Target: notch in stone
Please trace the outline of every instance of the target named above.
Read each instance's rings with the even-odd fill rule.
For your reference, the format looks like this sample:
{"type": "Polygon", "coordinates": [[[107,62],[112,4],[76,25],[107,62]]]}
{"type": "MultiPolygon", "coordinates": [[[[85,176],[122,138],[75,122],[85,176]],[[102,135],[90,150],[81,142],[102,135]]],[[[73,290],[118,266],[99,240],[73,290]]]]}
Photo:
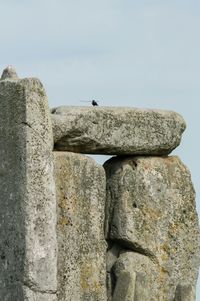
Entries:
{"type": "Polygon", "coordinates": [[[9,66],[6,67],[3,71],[1,78],[1,80],[10,79],[15,79],[13,80],[19,79],[19,78],[17,74],[15,69],[13,68],[15,67],[13,67],[9,65],[9,66]]]}

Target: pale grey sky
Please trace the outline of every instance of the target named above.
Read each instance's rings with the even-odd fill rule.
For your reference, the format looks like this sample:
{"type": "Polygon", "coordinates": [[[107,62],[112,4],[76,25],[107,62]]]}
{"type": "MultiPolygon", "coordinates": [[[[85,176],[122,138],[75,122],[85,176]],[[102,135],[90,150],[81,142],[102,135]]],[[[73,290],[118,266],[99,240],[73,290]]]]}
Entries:
{"type": "MultiPolygon", "coordinates": [[[[91,0],[17,0],[1,0],[0,5],[0,39],[1,43],[0,52],[0,66],[1,70],[9,64],[14,65],[21,77],[32,76],[39,77],[42,81],[49,97],[50,106],[69,105],[83,105],[79,101],[83,99],[87,100],[96,99],[100,101],[100,105],[111,106],[125,106],[158,108],[174,110],[182,114],[186,121],[188,126],[181,145],[174,153],[179,155],[191,171],[194,184],[197,194],[197,207],[200,215],[199,153],[200,143],[199,134],[200,108],[200,0],[146,0],[142,1],[134,0],[103,0],[99,1],[91,0]]],[[[200,300],[200,286],[198,286],[198,293],[197,300],[200,300]]]]}

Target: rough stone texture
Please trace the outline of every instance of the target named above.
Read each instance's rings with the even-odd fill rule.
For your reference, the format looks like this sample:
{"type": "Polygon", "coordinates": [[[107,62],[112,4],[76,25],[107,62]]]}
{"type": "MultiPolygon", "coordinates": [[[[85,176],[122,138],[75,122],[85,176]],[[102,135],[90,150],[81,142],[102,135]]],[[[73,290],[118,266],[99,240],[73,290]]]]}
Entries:
{"type": "MultiPolygon", "coordinates": [[[[151,297],[147,300],[164,301],[173,300],[177,285],[195,287],[199,264],[200,245],[198,221],[195,206],[195,195],[188,169],[184,166],[178,157],[117,157],[111,159],[104,164],[107,176],[107,193],[106,216],[105,230],[107,239],[112,240],[125,248],[132,251],[131,260],[135,260],[138,252],[148,259],[153,265],[149,272],[147,281],[150,285],[151,297]],[[149,275],[155,271],[155,277],[149,280],[149,275]],[[156,282],[157,288],[152,284],[156,282]]],[[[136,262],[132,264],[132,271],[135,272],[135,268],[136,262]]],[[[145,266],[142,270],[142,272],[148,268],[145,266]]]]}
{"type": "MultiPolygon", "coordinates": [[[[45,293],[36,292],[31,289],[30,289],[27,287],[23,287],[24,293],[23,299],[21,300],[28,301],[49,301],[47,300],[53,301],[57,301],[57,295],[55,293],[51,293],[49,294],[45,292],[45,293]]],[[[15,299],[16,301],[21,299],[15,299]]]]}
{"type": "Polygon", "coordinates": [[[58,232],[58,301],[103,301],[107,300],[106,293],[106,267],[105,265],[106,245],[103,228],[104,218],[105,194],[106,188],[105,173],[103,167],[99,165],[92,159],[86,156],[72,153],[54,152],[55,172],[57,194],[58,210],[58,224],[57,228],[58,232]]]}
{"type": "Polygon", "coordinates": [[[127,286],[126,290],[122,292],[120,301],[145,301],[149,300],[164,301],[173,300],[171,299],[167,299],[165,295],[162,298],[163,292],[163,288],[161,284],[162,274],[162,270],[160,270],[158,265],[157,265],[147,256],[129,251],[124,251],[126,252],[121,253],[119,257],[114,266],[114,272],[116,276],[116,285],[113,297],[113,301],[115,301],[115,295],[117,296],[116,301],[118,301],[118,286],[122,287],[127,286]],[[126,278],[125,275],[128,275],[129,282],[126,278]]]}
{"type": "Polygon", "coordinates": [[[8,66],[8,67],[4,69],[1,77],[1,80],[9,79],[10,80],[14,79],[14,80],[18,79],[18,76],[15,69],[11,66],[8,66]]]}
{"type": "Polygon", "coordinates": [[[50,116],[45,92],[39,80],[35,79],[19,79],[13,67],[8,66],[3,72],[0,82],[0,159],[0,286],[0,300],[5,301],[170,301],[195,301],[195,288],[199,264],[200,238],[194,198],[194,191],[188,170],[177,157],[117,157],[110,160],[104,165],[105,170],[91,159],[83,155],[71,153],[52,152],[54,143],[57,150],[71,150],[78,152],[113,154],[133,154],[160,155],[167,154],[179,144],[185,124],[181,116],[173,112],[122,108],[68,108],[64,107],[53,109],[50,116]],[[107,245],[105,241],[103,227],[105,214],[105,229],[107,245]],[[107,177],[107,201],[105,196],[106,190],[105,169],[107,177]],[[53,120],[53,133],[51,120],[53,120]]]}
{"type": "Polygon", "coordinates": [[[177,113],[170,111],[150,110],[127,108],[93,107],[60,107],[52,110],[53,131],[54,135],[55,149],[60,150],[64,150],[82,153],[105,154],[116,154],[120,155],[129,154],[146,154],[150,155],[161,154],[168,154],[179,145],[182,133],[185,128],[185,123],[182,117],[177,113]]]}
{"type": "Polygon", "coordinates": [[[55,300],[55,295],[57,286],[56,279],[57,266],[56,233],[56,207],[55,188],[53,176],[53,166],[52,149],[53,145],[51,121],[45,92],[39,80],[35,79],[11,80],[8,79],[0,81],[0,118],[1,122],[0,133],[0,190],[1,194],[0,205],[0,300],[11,301],[15,300],[20,301],[26,300],[31,301],[47,300],[51,301],[55,300]]]}
{"type": "MultiPolygon", "coordinates": [[[[144,301],[149,300],[151,295],[151,291],[149,289],[148,291],[147,280],[144,274],[142,273],[136,273],[135,284],[135,290],[134,297],[134,301],[144,301]]],[[[157,281],[157,278],[154,280],[157,281]]]]}
{"type": "Polygon", "coordinates": [[[175,297],[174,301],[193,301],[197,300],[195,298],[195,288],[190,285],[178,285],[176,289],[175,297]]]}
{"type": "MultiPolygon", "coordinates": [[[[107,299],[108,301],[112,301],[113,291],[114,293],[115,281],[115,277],[112,270],[114,266],[114,265],[118,258],[120,253],[123,248],[119,245],[118,244],[114,244],[110,246],[108,243],[108,250],[106,256],[106,264],[107,276],[106,280],[107,290],[107,299]]],[[[119,281],[118,283],[120,283],[119,281]]]]}
{"type": "Polygon", "coordinates": [[[122,272],[121,270],[117,277],[116,285],[113,297],[113,301],[133,301],[134,299],[135,291],[136,273],[132,272],[131,273],[126,270],[123,270],[122,272]]]}

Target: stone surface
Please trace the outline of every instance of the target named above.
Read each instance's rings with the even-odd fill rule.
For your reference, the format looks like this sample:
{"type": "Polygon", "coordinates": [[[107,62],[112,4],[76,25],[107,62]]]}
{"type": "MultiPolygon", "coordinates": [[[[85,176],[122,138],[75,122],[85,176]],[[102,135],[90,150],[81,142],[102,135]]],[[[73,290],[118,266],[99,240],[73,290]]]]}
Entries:
{"type": "MultiPolygon", "coordinates": [[[[134,297],[134,301],[145,301],[150,299],[151,297],[151,290],[148,290],[148,283],[145,275],[142,274],[144,273],[136,273],[135,284],[135,290],[134,297]]],[[[155,278],[155,281],[157,281],[157,278],[155,278]]],[[[133,269],[135,267],[134,265],[133,269]]],[[[133,272],[132,273],[133,275],[133,272]]]]}
{"type": "Polygon", "coordinates": [[[149,300],[160,301],[166,301],[173,300],[166,297],[167,296],[161,297],[163,294],[163,285],[165,280],[162,276],[162,270],[160,270],[158,265],[157,265],[147,256],[129,251],[124,251],[126,252],[121,253],[119,257],[114,266],[114,273],[116,277],[116,285],[113,297],[113,301],[115,301],[115,294],[116,296],[116,301],[145,301],[149,300]],[[126,287],[126,291],[125,289],[121,294],[121,299],[118,299],[118,287],[126,287]],[[128,277],[128,282],[127,279],[127,275],[128,277]]]}
{"type": "Polygon", "coordinates": [[[119,275],[117,277],[116,286],[114,292],[113,299],[111,300],[116,301],[134,301],[135,289],[136,273],[131,273],[126,270],[122,270],[124,271],[120,271],[119,275]]]}
{"type": "MultiPolygon", "coordinates": [[[[112,300],[112,296],[114,291],[115,283],[115,275],[113,275],[113,270],[114,265],[118,258],[120,253],[123,249],[120,245],[116,244],[112,244],[110,247],[108,243],[108,248],[106,256],[106,263],[107,277],[106,281],[107,289],[107,300],[110,301],[112,300]]],[[[119,288],[120,290],[120,287],[119,288]]]]}
{"type": "Polygon", "coordinates": [[[1,194],[0,205],[0,300],[17,300],[21,301],[26,300],[32,301],[47,300],[51,301],[55,300],[57,286],[56,279],[57,268],[56,231],[56,207],[55,188],[53,176],[53,166],[52,149],[53,145],[51,121],[45,92],[42,85],[39,80],[35,79],[11,80],[7,79],[0,81],[0,118],[1,122],[0,133],[0,190],[1,194]],[[40,298],[42,294],[44,298],[40,298]]]}
{"type": "MultiPolygon", "coordinates": [[[[195,287],[196,283],[199,264],[200,248],[199,229],[197,215],[195,205],[195,195],[191,180],[189,171],[183,164],[178,157],[115,157],[106,162],[104,165],[107,177],[107,197],[105,230],[107,239],[115,242],[127,249],[133,251],[133,258],[138,253],[144,255],[157,267],[155,271],[156,275],[160,275],[156,281],[160,292],[159,299],[156,295],[158,291],[151,287],[152,295],[150,300],[162,300],[164,301],[173,300],[175,292],[176,286],[181,285],[185,285],[195,287]]],[[[152,279],[150,283],[156,280],[152,279]]]]}
{"type": "Polygon", "coordinates": [[[89,157],[69,152],[52,152],[54,144],[57,150],[72,150],[76,152],[111,154],[143,154],[160,155],[167,154],[179,144],[185,124],[181,116],[173,112],[122,108],[68,108],[64,107],[53,109],[50,115],[45,90],[38,79],[19,79],[13,67],[8,66],[3,72],[0,82],[0,159],[0,296],[0,300],[7,301],[152,301],[195,301],[195,288],[199,264],[200,248],[199,228],[195,206],[195,196],[189,171],[177,157],[142,157],[124,156],[113,158],[102,167],[89,157]],[[105,216],[105,225],[106,243],[103,228],[105,216]]]}
{"type": "Polygon", "coordinates": [[[176,289],[175,297],[174,301],[194,301],[196,300],[195,295],[195,288],[193,286],[189,285],[184,285],[185,284],[181,285],[178,285],[176,289]]]}
{"type": "Polygon", "coordinates": [[[4,69],[1,77],[1,80],[9,79],[10,80],[14,79],[14,80],[18,79],[18,76],[15,69],[11,66],[8,66],[8,67],[4,69]]]}
{"type": "Polygon", "coordinates": [[[86,156],[72,153],[54,152],[55,172],[58,208],[58,224],[57,228],[58,234],[58,301],[103,301],[107,300],[106,293],[106,245],[103,228],[104,218],[105,194],[106,188],[105,173],[103,167],[99,165],[92,159],[86,156]]]}
{"type": "Polygon", "coordinates": [[[55,149],[71,151],[80,153],[107,154],[116,154],[120,155],[129,154],[146,154],[150,155],[161,154],[168,154],[179,145],[182,133],[185,128],[185,123],[182,117],[177,113],[170,111],[149,110],[145,109],[124,108],[98,107],[60,107],[52,110],[52,117],[55,149]]]}
{"type": "Polygon", "coordinates": [[[38,292],[32,291],[34,290],[27,288],[29,287],[24,286],[23,288],[24,294],[22,299],[14,299],[17,301],[17,300],[32,301],[57,301],[57,295],[54,293],[38,292]]]}
{"type": "Polygon", "coordinates": [[[119,256],[120,253],[123,249],[120,245],[116,244],[112,245],[111,247],[110,249],[109,247],[106,255],[106,263],[107,271],[110,272],[114,264],[119,256]]]}

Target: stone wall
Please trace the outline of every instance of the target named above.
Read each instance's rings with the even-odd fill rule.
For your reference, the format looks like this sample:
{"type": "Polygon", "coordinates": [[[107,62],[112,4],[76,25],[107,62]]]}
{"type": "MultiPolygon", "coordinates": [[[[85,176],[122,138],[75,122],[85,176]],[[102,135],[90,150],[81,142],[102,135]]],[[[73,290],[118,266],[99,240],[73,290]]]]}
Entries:
{"type": "Polygon", "coordinates": [[[200,241],[198,220],[195,205],[195,194],[189,171],[177,156],[169,156],[170,152],[180,144],[182,134],[186,126],[182,117],[173,111],[147,110],[133,108],[71,107],[53,108],[50,113],[45,92],[39,79],[19,79],[15,71],[11,66],[4,70],[0,83],[0,114],[1,118],[0,135],[1,146],[0,183],[1,201],[0,222],[0,300],[5,301],[165,301],[194,301],[199,264],[200,241]],[[115,155],[101,166],[83,153],[115,155]]]}

